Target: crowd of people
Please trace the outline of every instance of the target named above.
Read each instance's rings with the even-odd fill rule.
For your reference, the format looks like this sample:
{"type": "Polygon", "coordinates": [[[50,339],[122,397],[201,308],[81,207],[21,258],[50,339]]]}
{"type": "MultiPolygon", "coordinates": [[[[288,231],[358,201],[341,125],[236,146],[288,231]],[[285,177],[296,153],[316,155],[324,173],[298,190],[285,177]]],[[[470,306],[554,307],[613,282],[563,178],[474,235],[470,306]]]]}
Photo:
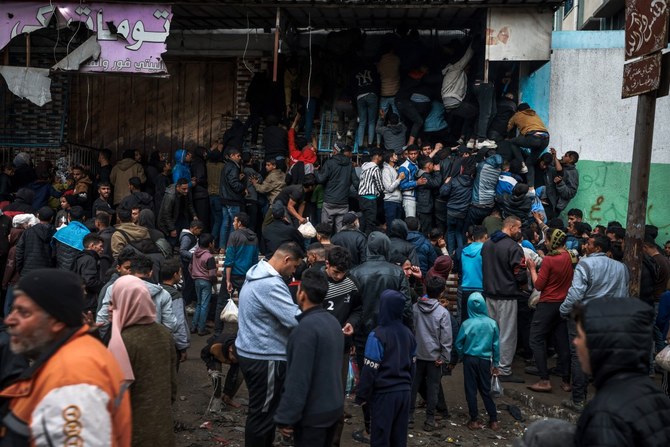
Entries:
{"type": "Polygon", "coordinates": [[[23,151],[0,174],[0,260],[3,266],[3,323],[0,333],[0,445],[173,445],[172,414],[179,365],[190,356],[191,337],[208,337],[201,355],[215,384],[215,402],[209,409],[241,405],[234,398],[243,382],[249,393],[245,446],[271,446],[278,432],[297,446],[339,446],[344,422],[344,400],[350,361],[360,370],[354,392],[365,422],[353,435],[356,441],[378,446],[404,446],[414,425],[418,394],[426,403],[423,431],[436,431],[454,403],[442,388],[442,377],[461,367],[471,430],[500,430],[491,390],[492,377],[502,382],[525,382],[522,373],[539,376],[528,388],[534,392],[553,392],[550,375],[559,375],[566,408],[582,413],[577,426],[534,427],[520,442],[541,446],[545,436],[564,434],[576,445],[667,445],[670,441],[670,405],[667,370],[663,372],[663,391],[654,384],[654,355],[670,342],[670,243],[658,247],[659,228],[646,226],[640,299],[629,298],[629,270],[623,262],[625,230],[619,222],[590,226],[570,203],[578,190],[578,152],[549,149],[549,133],[535,112],[467,71],[474,49],[468,42],[440,72],[441,86],[436,107],[425,66],[400,76],[399,57],[388,47],[377,65],[357,76],[358,138],[351,147],[343,130],[329,153],[320,155],[300,114],[287,127],[274,117],[265,118],[263,159],[255,158],[240,138],[249,127],[236,122],[226,138],[209,148],[178,149],[173,157],[156,150],[144,164],[142,152],[128,149],[114,165],[110,150],[99,150],[96,166],[66,166],[34,161],[23,151]],[[222,321],[231,299],[239,303],[237,328],[222,321]],[[489,417],[485,425],[479,418],[478,393],[489,417]],[[446,125],[435,129],[427,118],[434,112],[446,125]],[[590,377],[598,391],[595,399],[586,400],[590,377]],[[458,281],[457,297],[448,294],[447,281],[458,281]]]}

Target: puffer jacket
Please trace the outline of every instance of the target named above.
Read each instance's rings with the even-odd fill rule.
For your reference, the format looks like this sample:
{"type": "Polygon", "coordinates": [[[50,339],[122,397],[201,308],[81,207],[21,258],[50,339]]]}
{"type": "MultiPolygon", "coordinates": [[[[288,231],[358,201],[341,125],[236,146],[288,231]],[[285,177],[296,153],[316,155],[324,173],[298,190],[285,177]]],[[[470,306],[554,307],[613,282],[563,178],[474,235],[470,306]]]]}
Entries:
{"type": "Polygon", "coordinates": [[[230,159],[226,161],[220,177],[219,188],[222,204],[228,206],[243,206],[245,201],[244,197],[245,185],[240,179],[241,167],[236,163],[230,159]]]}
{"type": "Polygon", "coordinates": [[[367,257],[366,258],[367,240],[366,235],[357,228],[353,227],[344,227],[342,230],[331,237],[331,243],[334,245],[340,246],[347,249],[350,253],[352,258],[352,266],[356,266],[366,261],[367,257]]]}
{"type": "Polygon", "coordinates": [[[585,306],[583,328],[585,333],[594,385],[597,390],[595,397],[588,403],[578,421],[575,439],[575,446],[634,446],[657,447],[670,445],[670,401],[648,376],[649,366],[649,347],[652,340],[652,322],[654,314],[653,308],[637,299],[609,297],[592,301],[585,306]]]}
{"type": "Polygon", "coordinates": [[[116,163],[116,164],[112,169],[110,176],[110,180],[114,187],[113,205],[118,205],[125,196],[129,195],[129,179],[133,177],[139,177],[142,183],[146,182],[146,176],[142,165],[131,158],[125,158],[116,163]]]}
{"type": "Polygon", "coordinates": [[[17,228],[11,228],[9,236],[9,243],[10,247],[2,281],[2,285],[3,289],[6,289],[8,285],[15,285],[19,279],[19,272],[16,268],[16,264],[15,260],[16,254],[16,246],[18,241],[21,237],[25,230],[19,227],[17,228]]]}
{"type": "Polygon", "coordinates": [[[430,242],[425,236],[425,235],[417,231],[408,231],[407,241],[414,245],[420,268],[423,275],[425,276],[428,271],[433,265],[437,258],[437,254],[430,242]]]}
{"type": "Polygon", "coordinates": [[[412,305],[408,282],[401,267],[388,262],[388,259],[391,243],[388,237],[382,233],[374,231],[368,237],[366,262],[352,269],[350,275],[359,285],[362,303],[362,312],[358,327],[355,328],[354,337],[355,344],[362,349],[369,333],[378,325],[379,303],[381,293],[386,290],[400,291],[406,300],[405,310],[403,314],[403,322],[410,327],[413,325],[412,305]]]}
{"type": "Polygon", "coordinates": [[[175,230],[175,222],[181,213],[186,213],[189,223],[196,214],[190,192],[182,199],[177,197],[174,183],[166,189],[161,206],[157,222],[157,226],[164,234],[168,235],[175,230]]]}
{"type": "Polygon", "coordinates": [[[547,170],[545,182],[546,186],[545,190],[547,199],[553,208],[559,213],[564,210],[575,196],[579,186],[579,175],[575,165],[564,165],[562,173],[562,181],[556,185],[554,178],[557,174],[555,169],[551,167],[547,170]]]}
{"type": "Polygon", "coordinates": [[[320,170],[315,172],[317,182],[324,185],[324,203],[340,205],[347,205],[352,184],[357,191],[359,184],[359,179],[356,174],[350,158],[342,154],[337,154],[325,162],[320,170]]]}
{"type": "Polygon", "coordinates": [[[192,187],[192,176],[191,171],[189,165],[186,164],[185,159],[188,152],[184,149],[180,149],[175,152],[175,164],[172,170],[172,182],[175,183],[180,179],[187,179],[189,187],[192,187]]]}
{"type": "Polygon", "coordinates": [[[472,193],[472,204],[479,207],[486,207],[493,206],[495,202],[495,192],[502,166],[503,160],[501,155],[497,154],[487,158],[478,166],[472,193]]]}
{"type": "Polygon", "coordinates": [[[51,244],[55,229],[51,224],[38,223],[38,224],[27,229],[17,244],[16,257],[16,268],[23,276],[33,270],[44,268],[49,268],[54,266],[53,253],[51,244]]]}
{"type": "Polygon", "coordinates": [[[505,194],[501,196],[496,196],[495,202],[500,206],[502,217],[504,219],[510,216],[515,216],[520,219],[524,227],[528,227],[533,219],[531,215],[531,209],[533,202],[534,196],[529,194],[523,195],[505,194]]]}
{"type": "Polygon", "coordinates": [[[416,247],[406,239],[409,231],[405,222],[400,219],[395,219],[387,230],[388,236],[391,242],[391,245],[388,254],[388,261],[394,264],[401,265],[406,259],[410,259],[412,265],[419,266],[419,260],[416,251],[416,247]]]}
{"type": "MultiPolygon", "coordinates": [[[[423,185],[418,185],[416,189],[417,212],[428,214],[433,212],[435,192],[440,188],[441,182],[441,177],[440,172],[434,172],[430,173],[425,173],[420,176],[427,179],[427,183],[423,185]]],[[[432,229],[426,228],[421,230],[428,232],[432,229]]]]}

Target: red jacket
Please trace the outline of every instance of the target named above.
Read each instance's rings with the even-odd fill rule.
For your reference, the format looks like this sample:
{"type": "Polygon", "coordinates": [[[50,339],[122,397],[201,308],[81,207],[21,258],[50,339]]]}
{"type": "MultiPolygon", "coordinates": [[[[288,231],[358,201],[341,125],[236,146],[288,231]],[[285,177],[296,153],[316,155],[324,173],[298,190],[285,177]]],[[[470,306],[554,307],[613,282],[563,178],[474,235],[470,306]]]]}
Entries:
{"type": "Polygon", "coordinates": [[[288,132],[288,141],[290,160],[291,165],[301,161],[307,164],[311,164],[315,163],[317,159],[316,150],[311,144],[307,144],[302,150],[298,149],[295,143],[295,136],[296,132],[294,128],[290,128],[288,132]]]}

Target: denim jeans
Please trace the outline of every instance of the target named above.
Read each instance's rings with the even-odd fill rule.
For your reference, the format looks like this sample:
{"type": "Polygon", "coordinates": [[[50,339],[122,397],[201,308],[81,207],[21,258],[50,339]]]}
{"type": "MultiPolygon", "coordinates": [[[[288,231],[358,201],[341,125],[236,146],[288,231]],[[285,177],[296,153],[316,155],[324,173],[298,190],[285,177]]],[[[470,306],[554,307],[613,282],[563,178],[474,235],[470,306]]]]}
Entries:
{"type": "Polygon", "coordinates": [[[384,209],[385,219],[387,227],[387,231],[390,226],[392,221],[396,219],[400,219],[402,216],[402,203],[400,202],[384,201],[384,209]]]}
{"type": "Polygon", "coordinates": [[[222,205],[222,222],[220,232],[220,238],[219,242],[221,249],[226,247],[229,236],[232,231],[233,221],[234,217],[240,212],[240,206],[232,206],[222,205]]]}
{"type": "Polygon", "coordinates": [[[385,114],[388,113],[388,108],[390,107],[393,112],[397,115],[398,115],[398,110],[395,104],[395,97],[391,97],[381,96],[380,101],[379,108],[384,111],[385,114]]]}
{"type": "Polygon", "coordinates": [[[212,293],[212,285],[210,281],[202,279],[195,279],[196,300],[195,313],[192,322],[192,330],[196,330],[199,332],[204,332],[206,327],[206,319],[208,312],[209,305],[212,293]]]}
{"type": "Polygon", "coordinates": [[[13,295],[13,286],[8,284],[7,289],[4,305],[4,319],[8,316],[11,311],[12,306],[14,298],[13,295]]]}
{"type": "Polygon", "coordinates": [[[314,119],[316,115],[316,111],[318,103],[316,98],[312,97],[308,101],[306,97],[304,99],[305,106],[304,129],[304,136],[307,141],[311,141],[314,119]]]}
{"type": "Polygon", "coordinates": [[[210,213],[212,217],[212,234],[215,238],[216,248],[222,248],[219,243],[220,241],[220,234],[223,217],[222,214],[222,206],[219,195],[209,195],[210,213]]]}
{"type": "Polygon", "coordinates": [[[450,256],[454,256],[456,250],[464,246],[465,218],[460,218],[449,216],[447,223],[447,245],[450,256]]]}
{"type": "Polygon", "coordinates": [[[369,93],[357,99],[357,105],[359,122],[356,139],[357,147],[363,147],[363,139],[367,129],[367,138],[368,146],[372,145],[375,140],[375,132],[376,120],[378,113],[378,99],[376,94],[372,93],[369,93]]]}

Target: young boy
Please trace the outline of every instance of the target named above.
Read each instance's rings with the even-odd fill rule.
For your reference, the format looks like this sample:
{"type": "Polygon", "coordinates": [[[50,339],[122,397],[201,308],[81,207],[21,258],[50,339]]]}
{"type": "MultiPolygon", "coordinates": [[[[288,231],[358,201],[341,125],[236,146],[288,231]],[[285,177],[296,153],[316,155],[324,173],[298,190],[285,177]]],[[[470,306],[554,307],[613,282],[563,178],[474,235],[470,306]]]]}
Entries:
{"type": "Polygon", "coordinates": [[[217,268],[215,259],[212,254],[214,247],[214,239],[212,235],[208,233],[202,233],[200,237],[197,248],[193,254],[189,269],[195,284],[196,298],[196,304],[195,313],[192,321],[191,334],[197,333],[201,336],[209,335],[211,331],[206,330],[206,319],[212,292],[212,287],[216,284],[217,278],[217,268]]]}
{"type": "Polygon", "coordinates": [[[203,231],[203,222],[195,220],[190,223],[189,229],[183,229],[179,236],[179,253],[183,275],[183,298],[186,305],[192,305],[196,300],[195,290],[193,278],[191,277],[189,265],[190,265],[193,255],[197,248],[198,244],[198,239],[203,231]]]}
{"type": "Polygon", "coordinates": [[[297,301],[302,313],[298,316],[299,324],[290,334],[287,349],[287,369],[283,393],[274,418],[283,436],[293,434],[295,447],[331,447],[336,427],[344,409],[344,391],[341,376],[344,341],[340,323],[322,307],[328,288],[328,281],[325,273],[315,269],[309,269],[303,275],[297,295],[297,301]]]}
{"type": "Polygon", "coordinates": [[[378,325],[369,335],[366,343],[364,364],[361,374],[355,403],[371,406],[371,416],[370,445],[406,447],[412,385],[415,367],[416,343],[412,332],[401,322],[405,303],[405,296],[396,290],[384,290],[380,297],[378,325]]]}
{"type": "Polygon", "coordinates": [[[482,425],[478,419],[477,396],[477,391],[479,391],[489,417],[488,427],[497,432],[500,428],[497,419],[496,407],[490,395],[491,374],[498,375],[498,369],[492,365],[499,365],[499,330],[496,322],[488,316],[486,304],[480,292],[475,292],[470,295],[467,303],[468,311],[468,319],[464,321],[460,329],[455,343],[455,347],[458,353],[463,359],[465,393],[470,417],[467,427],[472,430],[482,429],[482,425]]]}
{"type": "Polygon", "coordinates": [[[417,393],[422,380],[426,381],[426,418],[424,426],[424,431],[432,431],[437,428],[435,421],[435,415],[442,372],[442,366],[449,364],[452,345],[452,337],[451,318],[447,309],[440,305],[439,298],[446,287],[446,282],[441,276],[431,275],[425,280],[426,295],[420,298],[413,308],[415,333],[417,345],[416,368],[412,389],[412,401],[410,419],[410,429],[413,424],[413,415],[417,393]]]}
{"type": "Polygon", "coordinates": [[[218,337],[213,337],[209,339],[207,344],[201,351],[201,358],[205,363],[207,367],[207,371],[212,380],[214,389],[214,398],[210,406],[209,411],[215,413],[221,411],[222,403],[234,408],[240,408],[241,404],[233,399],[243,382],[243,378],[240,372],[239,363],[235,346],[236,334],[222,334],[218,337]],[[225,376],[225,382],[221,387],[222,369],[222,364],[228,364],[229,368],[225,376]]]}
{"type": "Polygon", "coordinates": [[[161,285],[170,295],[172,299],[172,308],[178,322],[178,327],[177,332],[183,334],[183,337],[178,337],[174,339],[186,340],[187,344],[179,343],[175,343],[178,361],[177,366],[177,371],[179,368],[179,363],[186,361],[187,357],[187,351],[190,346],[190,337],[186,314],[181,291],[175,286],[181,281],[181,268],[177,259],[168,259],[161,265],[160,276],[161,285]]]}
{"type": "Polygon", "coordinates": [[[100,255],[102,254],[104,243],[102,238],[96,234],[89,233],[83,239],[84,250],[79,253],[75,259],[73,265],[72,270],[81,277],[85,287],[85,291],[86,303],[85,310],[92,312],[96,310],[99,292],[105,284],[101,278],[100,265],[100,255]]]}

